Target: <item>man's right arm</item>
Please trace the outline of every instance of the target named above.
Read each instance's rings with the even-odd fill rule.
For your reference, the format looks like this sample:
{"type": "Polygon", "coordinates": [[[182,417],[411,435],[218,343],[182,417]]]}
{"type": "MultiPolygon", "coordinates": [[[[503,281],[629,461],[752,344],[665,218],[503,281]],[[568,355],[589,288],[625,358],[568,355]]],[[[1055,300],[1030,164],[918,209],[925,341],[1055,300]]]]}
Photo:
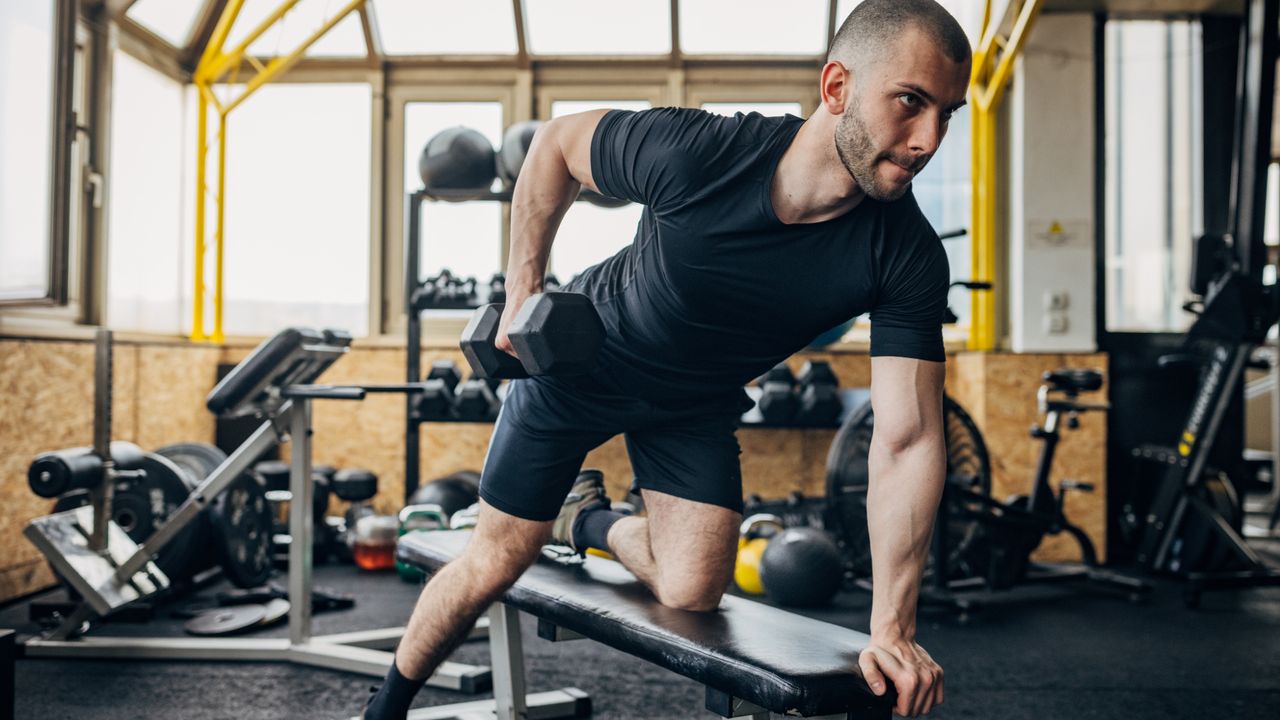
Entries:
{"type": "Polygon", "coordinates": [[[507,298],[496,344],[499,349],[514,355],[507,331],[516,312],[530,295],[541,292],[552,243],[562,218],[574,201],[582,186],[597,191],[591,168],[591,144],[597,125],[608,110],[595,110],[553,119],[542,125],[535,135],[519,173],[511,206],[510,248],[506,279],[507,298]]]}

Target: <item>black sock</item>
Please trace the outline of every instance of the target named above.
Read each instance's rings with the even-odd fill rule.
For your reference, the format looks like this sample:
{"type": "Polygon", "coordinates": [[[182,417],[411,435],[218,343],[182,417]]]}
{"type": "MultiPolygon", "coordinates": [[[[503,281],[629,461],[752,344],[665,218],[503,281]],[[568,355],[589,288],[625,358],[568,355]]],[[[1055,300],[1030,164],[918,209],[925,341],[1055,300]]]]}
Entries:
{"type": "Polygon", "coordinates": [[[611,510],[608,504],[602,503],[595,507],[584,508],[576,518],[573,529],[573,545],[581,551],[592,548],[609,552],[607,540],[609,531],[615,522],[627,516],[611,510]]]}
{"type": "Polygon", "coordinates": [[[402,676],[393,660],[383,684],[369,700],[364,713],[365,720],[403,720],[406,716],[413,699],[417,693],[425,684],[425,680],[414,680],[402,676]]]}

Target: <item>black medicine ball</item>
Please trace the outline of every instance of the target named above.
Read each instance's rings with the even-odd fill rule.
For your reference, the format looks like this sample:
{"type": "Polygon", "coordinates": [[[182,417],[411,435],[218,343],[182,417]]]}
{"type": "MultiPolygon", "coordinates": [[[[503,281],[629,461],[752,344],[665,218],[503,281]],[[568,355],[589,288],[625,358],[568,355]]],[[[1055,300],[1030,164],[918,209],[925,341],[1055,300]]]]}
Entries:
{"type": "Polygon", "coordinates": [[[487,138],[476,130],[460,126],[444,130],[432,137],[423,148],[419,158],[419,172],[425,188],[430,194],[447,200],[460,201],[482,196],[488,191],[495,177],[495,151],[487,138]]]}

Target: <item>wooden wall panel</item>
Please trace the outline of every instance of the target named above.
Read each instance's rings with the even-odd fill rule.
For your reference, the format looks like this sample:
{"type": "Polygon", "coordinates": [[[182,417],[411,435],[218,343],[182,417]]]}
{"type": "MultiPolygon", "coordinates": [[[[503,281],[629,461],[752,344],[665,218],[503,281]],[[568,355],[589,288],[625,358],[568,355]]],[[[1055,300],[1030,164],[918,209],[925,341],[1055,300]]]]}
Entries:
{"type": "MultiPolygon", "coordinates": [[[[0,600],[34,590],[52,582],[41,558],[19,532],[29,519],[47,511],[50,502],[35,498],[26,487],[25,472],[30,459],[40,451],[90,443],[92,416],[92,343],[74,341],[52,342],[0,339],[0,499],[10,511],[0,515],[0,544],[16,549],[0,559],[0,600]]],[[[222,347],[169,342],[118,342],[115,355],[114,437],[133,440],[148,449],[174,441],[213,441],[214,419],[202,405],[220,362],[239,362],[253,349],[249,344],[233,344],[222,347]]],[[[1038,449],[1026,432],[1036,418],[1034,397],[1040,372],[1063,365],[1105,366],[1105,355],[1023,355],[960,353],[950,358],[947,370],[947,390],[971,412],[983,432],[994,459],[997,496],[1022,490],[1031,475],[1038,449]]],[[[313,461],[345,467],[365,467],[380,475],[380,492],[374,503],[381,512],[395,512],[403,502],[404,396],[372,395],[363,402],[316,401],[313,461]]],[[[825,460],[834,430],[771,430],[748,428],[739,432],[745,493],[778,499],[795,489],[814,497],[824,493],[825,460]]],[[[1079,431],[1065,435],[1053,481],[1065,476],[1097,484],[1096,493],[1071,497],[1067,512],[1089,532],[1101,551],[1105,545],[1104,421],[1100,415],[1086,415],[1079,431]]],[[[430,479],[462,469],[480,469],[493,426],[478,424],[429,424],[422,426],[421,478],[430,479]]],[[[403,347],[381,341],[356,342],[348,356],[331,368],[321,382],[401,383],[405,376],[403,347]]],[[[589,454],[585,465],[604,470],[611,495],[621,499],[633,478],[622,438],[615,438],[589,454]]],[[[829,352],[793,357],[789,362],[797,372],[807,357],[831,360],[843,387],[866,387],[870,382],[870,359],[862,353],[829,352]]],[[[462,364],[460,352],[446,349],[423,352],[423,368],[444,357],[462,364]]],[[[1040,553],[1044,559],[1068,559],[1072,548],[1050,542],[1040,553]]],[[[330,511],[340,513],[343,508],[336,501],[330,511]]]]}
{"type": "Polygon", "coordinates": [[[0,556],[0,600],[22,595],[49,585],[54,581],[41,555],[21,533],[29,519],[48,513],[54,501],[36,497],[27,487],[26,472],[32,458],[41,452],[74,446],[89,445],[92,441],[93,373],[93,346],[86,342],[23,341],[0,341],[0,502],[6,510],[0,514],[0,544],[5,550],[0,556]]]}

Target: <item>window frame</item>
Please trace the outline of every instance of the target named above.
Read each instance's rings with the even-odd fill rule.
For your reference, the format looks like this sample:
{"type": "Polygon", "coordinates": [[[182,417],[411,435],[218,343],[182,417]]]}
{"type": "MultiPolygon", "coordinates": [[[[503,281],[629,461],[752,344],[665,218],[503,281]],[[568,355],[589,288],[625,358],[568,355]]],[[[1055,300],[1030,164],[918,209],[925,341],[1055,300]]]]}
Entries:
{"type": "Polygon", "coordinates": [[[70,195],[72,143],[76,124],[72,110],[77,39],[81,31],[75,11],[75,0],[50,0],[53,12],[53,50],[48,59],[53,65],[49,118],[53,125],[47,155],[49,165],[48,200],[47,206],[48,234],[45,240],[49,249],[45,293],[0,299],[0,311],[18,310],[22,314],[31,314],[38,319],[73,323],[78,310],[67,307],[73,293],[69,270],[71,247],[69,232],[70,213],[72,205],[70,195]]]}
{"type": "MultiPolygon", "coordinates": [[[[404,335],[407,325],[404,305],[405,279],[404,251],[407,238],[407,189],[404,185],[404,170],[400,159],[405,156],[405,109],[408,104],[420,102],[496,102],[501,105],[504,129],[519,119],[515,115],[518,92],[515,83],[494,79],[487,83],[433,84],[406,83],[388,88],[385,93],[385,126],[382,157],[386,159],[379,168],[381,183],[374,182],[375,192],[384,192],[384,202],[380,205],[385,220],[380,242],[374,242],[380,256],[376,265],[381,272],[373,296],[380,311],[370,322],[370,335],[404,335]]],[[[465,318],[454,322],[426,323],[425,327],[433,331],[425,340],[428,345],[437,340],[436,333],[456,339],[465,324],[465,318]]],[[[504,204],[500,248],[502,263],[506,261],[509,243],[509,212],[504,204]]],[[[381,96],[375,92],[375,101],[381,96]]]]}

